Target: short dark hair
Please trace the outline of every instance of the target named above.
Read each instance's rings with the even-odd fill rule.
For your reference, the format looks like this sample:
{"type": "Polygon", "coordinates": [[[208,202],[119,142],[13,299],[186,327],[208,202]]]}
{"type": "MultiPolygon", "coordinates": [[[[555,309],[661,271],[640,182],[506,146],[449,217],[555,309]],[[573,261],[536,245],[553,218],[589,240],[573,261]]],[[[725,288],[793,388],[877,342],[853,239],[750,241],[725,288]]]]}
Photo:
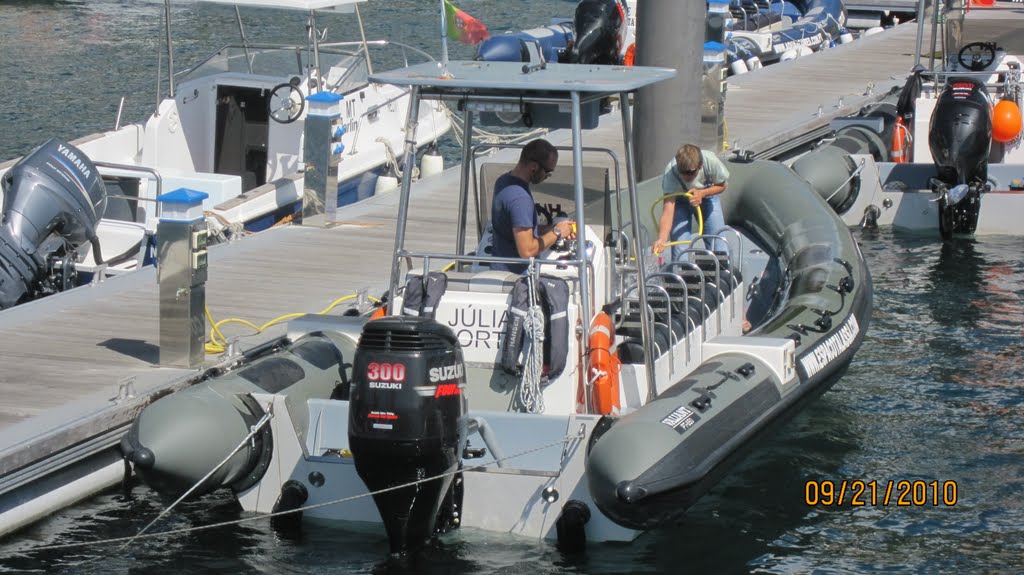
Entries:
{"type": "Polygon", "coordinates": [[[526,163],[531,161],[535,161],[545,166],[548,161],[553,155],[557,157],[557,149],[548,141],[544,139],[536,139],[531,141],[522,149],[519,161],[521,163],[526,163]]]}

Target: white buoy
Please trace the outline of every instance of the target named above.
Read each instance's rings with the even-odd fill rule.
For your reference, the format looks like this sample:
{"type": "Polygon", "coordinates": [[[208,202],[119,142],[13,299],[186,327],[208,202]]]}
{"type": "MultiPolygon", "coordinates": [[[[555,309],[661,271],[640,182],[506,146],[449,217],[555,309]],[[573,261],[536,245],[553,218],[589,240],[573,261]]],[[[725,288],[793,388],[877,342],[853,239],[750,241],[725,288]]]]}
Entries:
{"type": "Polygon", "coordinates": [[[443,172],[444,167],[444,162],[443,158],[439,153],[435,144],[431,144],[421,158],[420,165],[420,178],[426,177],[443,172]]]}
{"type": "Polygon", "coordinates": [[[745,73],[749,71],[747,64],[744,60],[737,58],[732,60],[730,64],[730,70],[733,75],[737,75],[745,73]]]}
{"type": "Polygon", "coordinates": [[[796,59],[799,55],[795,49],[788,49],[781,55],[780,60],[782,62],[796,59]]]}
{"type": "Polygon", "coordinates": [[[394,174],[393,170],[389,170],[386,174],[378,176],[375,186],[374,195],[378,195],[396,190],[399,186],[399,178],[394,174]]]}
{"type": "Polygon", "coordinates": [[[840,44],[847,44],[854,41],[854,37],[847,28],[841,28],[840,33],[839,40],[840,44]]]}
{"type": "Polygon", "coordinates": [[[876,26],[866,29],[861,35],[864,37],[870,36],[884,31],[884,28],[880,26],[876,26]]]}
{"type": "Polygon", "coordinates": [[[797,57],[802,57],[807,56],[813,54],[813,50],[810,47],[801,45],[796,48],[797,57]]]}
{"type": "Polygon", "coordinates": [[[762,69],[763,65],[760,60],[755,54],[746,59],[746,63],[748,70],[753,71],[753,70],[762,69]]]}

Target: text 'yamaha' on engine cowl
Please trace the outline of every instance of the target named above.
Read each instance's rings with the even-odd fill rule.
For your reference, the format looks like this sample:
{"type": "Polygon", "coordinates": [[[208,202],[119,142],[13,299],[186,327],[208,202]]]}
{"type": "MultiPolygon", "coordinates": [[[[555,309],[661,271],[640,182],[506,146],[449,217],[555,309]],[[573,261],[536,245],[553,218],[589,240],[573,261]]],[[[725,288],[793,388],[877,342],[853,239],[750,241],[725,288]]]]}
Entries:
{"type": "Polygon", "coordinates": [[[958,78],[950,80],[939,98],[932,115],[928,141],[938,174],[931,182],[932,190],[939,194],[939,223],[942,236],[948,238],[955,234],[969,234],[974,232],[977,226],[981,194],[988,191],[988,163],[992,138],[992,107],[984,83],[971,78],[958,78]]]}
{"type": "Polygon", "coordinates": [[[92,243],[97,262],[101,262],[96,227],[106,208],[106,191],[96,166],[75,146],[52,138],[23,158],[8,171],[0,182],[4,195],[0,236],[0,310],[75,286],[76,249],[87,241],[92,243]]]}
{"type": "Polygon", "coordinates": [[[400,554],[419,548],[435,533],[457,525],[461,503],[459,481],[453,482],[466,441],[465,370],[461,346],[451,329],[429,318],[388,317],[368,322],[364,327],[354,359],[349,424],[349,442],[358,475],[372,493],[388,534],[392,554],[400,554]]]}

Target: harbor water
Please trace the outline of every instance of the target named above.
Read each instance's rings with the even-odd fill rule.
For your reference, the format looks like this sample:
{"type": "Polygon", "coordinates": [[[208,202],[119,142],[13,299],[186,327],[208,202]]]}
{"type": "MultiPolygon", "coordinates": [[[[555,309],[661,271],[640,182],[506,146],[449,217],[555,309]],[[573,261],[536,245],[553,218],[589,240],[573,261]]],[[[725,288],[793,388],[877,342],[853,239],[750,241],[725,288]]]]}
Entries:
{"type": "MultiPolygon", "coordinates": [[[[352,525],[306,524],[300,534],[283,535],[262,519],[197,530],[219,523],[251,519],[224,493],[183,504],[150,530],[179,533],[121,543],[51,548],[133,536],[169,504],[138,483],[94,497],[0,542],[0,573],[151,574],[168,573],[531,573],[1018,573],[1024,569],[1024,237],[990,236],[944,243],[936,237],[856,231],[874,279],[875,311],[865,342],[844,376],[830,391],[773,434],[753,446],[744,461],[691,510],[683,524],[645,534],[632,544],[593,544],[583,556],[563,554],[550,544],[470,530],[448,534],[413,564],[385,562],[388,546],[382,532],[352,525]]],[[[3,2],[0,10],[0,160],[19,156],[50,137],[74,138],[113,127],[120,97],[127,94],[124,121],[137,120],[155,103],[156,53],[162,33],[162,2],[3,2]]],[[[228,6],[175,2],[176,66],[184,67],[234,39],[234,11],[228,6]]],[[[387,0],[367,2],[363,11],[369,38],[386,37],[439,52],[432,0],[387,0]]],[[[455,5],[482,20],[494,31],[543,25],[553,16],[571,14],[574,2],[462,0],[455,5]]],[[[302,16],[262,10],[258,17],[242,12],[251,42],[291,39],[305,24],[302,16]]],[[[351,18],[330,15],[320,22],[332,39],[358,37],[351,18]]],[[[468,47],[452,45],[453,57],[470,56],[468,47]]]]}

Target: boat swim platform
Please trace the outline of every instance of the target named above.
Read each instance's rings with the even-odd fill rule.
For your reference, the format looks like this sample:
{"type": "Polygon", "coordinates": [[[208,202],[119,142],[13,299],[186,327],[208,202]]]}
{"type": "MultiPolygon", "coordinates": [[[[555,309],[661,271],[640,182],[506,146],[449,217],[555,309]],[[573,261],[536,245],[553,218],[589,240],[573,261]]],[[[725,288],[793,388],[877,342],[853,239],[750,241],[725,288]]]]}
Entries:
{"type": "MultiPolygon", "coordinates": [[[[149,268],[52,296],[0,312],[0,426],[0,518],[19,501],[40,495],[46,475],[116,444],[135,416],[153,400],[189,384],[198,371],[158,367],[159,308],[155,269],[149,268]],[[35,495],[25,493],[39,483],[35,495]]],[[[365,289],[369,295],[380,295],[387,287],[398,197],[395,191],[338,210],[339,221],[326,228],[282,226],[210,248],[206,301],[214,319],[241,318],[258,325],[288,313],[321,311],[337,298],[365,289]]],[[[905,25],[811,57],[799,59],[729,79],[726,104],[729,138],[748,151],[763,152],[826,126],[832,117],[855,112],[864,104],[875,101],[891,86],[900,85],[913,64],[914,25],[905,25]]],[[[436,231],[456,226],[459,168],[453,168],[414,184],[406,244],[420,251],[455,252],[454,238],[436,231]]],[[[610,148],[622,156],[620,115],[603,115],[599,127],[584,134],[584,145],[610,148]]],[[[248,348],[286,334],[286,327],[278,324],[259,335],[239,339],[240,347],[248,348]]],[[[110,477],[63,501],[65,505],[117,482],[110,477]]],[[[477,162],[515,162],[518,150],[502,150],[477,162]]],[[[562,129],[546,136],[557,145],[571,145],[571,132],[562,129]]],[[[563,153],[555,176],[570,177],[571,154],[563,153]]],[[[608,165],[607,157],[585,154],[586,162],[608,165]]],[[[0,536],[21,526],[0,520],[0,536]]],[[[225,326],[228,337],[252,332],[225,326]]],[[[224,360],[218,356],[208,356],[208,366],[224,360]]],[[[471,208],[468,229],[476,229],[471,208]]],[[[475,238],[467,238],[466,246],[475,246],[475,238]]],[[[675,150],[664,150],[666,162],[675,150]]]]}

